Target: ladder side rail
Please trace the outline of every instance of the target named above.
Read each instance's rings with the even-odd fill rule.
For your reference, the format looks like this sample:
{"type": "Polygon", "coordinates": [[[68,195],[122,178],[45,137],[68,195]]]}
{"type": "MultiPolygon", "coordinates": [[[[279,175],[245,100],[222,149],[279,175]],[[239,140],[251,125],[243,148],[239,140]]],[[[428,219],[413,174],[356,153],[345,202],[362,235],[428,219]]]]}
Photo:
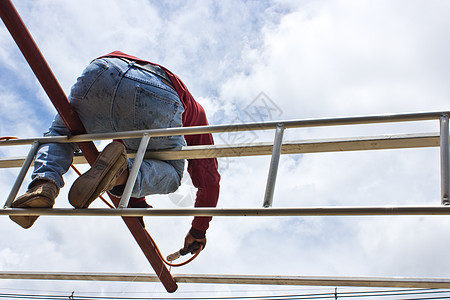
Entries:
{"type": "Polygon", "coordinates": [[[36,140],[42,143],[48,143],[50,138],[53,142],[74,142],[78,143],[96,140],[104,140],[134,138],[141,138],[143,134],[147,133],[150,137],[156,137],[180,135],[188,135],[242,131],[267,130],[276,129],[277,125],[281,123],[287,128],[300,128],[330,126],[355,125],[361,125],[379,123],[408,122],[439,120],[442,115],[450,115],[450,112],[430,112],[407,114],[385,115],[375,115],[351,117],[307,119],[252,123],[217,125],[212,125],[185,127],[177,127],[157,129],[153,129],[107,133],[85,134],[80,134],[69,137],[64,136],[60,137],[47,137],[1,141],[0,146],[6,146],[31,144],[36,140]]]}
{"type": "Polygon", "coordinates": [[[268,217],[281,216],[285,217],[308,216],[395,216],[437,216],[450,215],[450,206],[439,205],[429,206],[362,206],[364,207],[352,206],[296,207],[258,208],[206,208],[202,207],[192,208],[168,208],[164,209],[156,208],[130,208],[122,209],[100,208],[79,209],[67,208],[26,208],[0,209],[0,215],[29,216],[37,215],[54,216],[109,216],[132,217],[148,216],[169,217],[183,217],[194,216],[203,217],[207,216],[222,217],[245,217],[249,216],[262,217],[268,217]]]}
{"type": "MultiPolygon", "coordinates": [[[[277,125],[282,123],[286,129],[291,128],[325,127],[330,126],[359,125],[386,123],[409,122],[438,120],[442,114],[447,114],[447,112],[430,112],[426,113],[403,114],[389,115],[376,115],[349,117],[327,118],[288,120],[236,124],[210,125],[186,127],[178,127],[132,131],[112,133],[104,133],[80,135],[70,137],[70,141],[79,142],[91,139],[97,140],[106,139],[117,139],[124,135],[128,138],[140,138],[144,133],[148,133],[150,137],[156,137],[180,135],[188,135],[229,132],[242,131],[269,130],[276,129],[277,125]]],[[[9,141],[12,143],[15,141],[9,141]]]]}
{"type": "MultiPolygon", "coordinates": [[[[281,154],[318,153],[356,151],[397,149],[427,148],[425,147],[439,147],[440,141],[439,131],[431,133],[403,134],[397,134],[377,136],[367,136],[344,138],[297,140],[283,141],[282,145],[281,154]]],[[[250,156],[271,155],[273,151],[273,142],[257,142],[255,143],[246,143],[226,145],[186,146],[180,148],[163,150],[147,151],[144,158],[149,159],[167,160],[211,158],[220,157],[235,157],[250,156]]],[[[21,167],[26,157],[12,157],[10,158],[0,158],[0,168],[10,168],[21,167]]],[[[81,155],[75,155],[73,164],[87,164],[86,159],[81,155]]],[[[127,158],[134,158],[137,153],[129,152],[127,158]]]]}
{"type": "Polygon", "coordinates": [[[13,186],[10,192],[4,205],[4,208],[10,208],[13,201],[16,197],[28,171],[34,159],[39,148],[40,144],[39,142],[35,141],[32,146],[19,173],[13,186]]]}

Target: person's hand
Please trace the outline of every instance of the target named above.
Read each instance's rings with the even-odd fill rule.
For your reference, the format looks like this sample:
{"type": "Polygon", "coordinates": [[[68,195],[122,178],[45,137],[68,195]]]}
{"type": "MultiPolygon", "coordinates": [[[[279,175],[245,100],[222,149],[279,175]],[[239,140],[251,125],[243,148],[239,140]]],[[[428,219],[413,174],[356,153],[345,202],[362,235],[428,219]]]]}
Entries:
{"type": "MultiPolygon", "coordinates": [[[[183,250],[187,251],[186,250],[190,247],[189,246],[195,242],[202,244],[202,251],[205,247],[207,242],[207,239],[205,238],[197,239],[193,237],[190,233],[188,233],[185,238],[184,246],[183,250]]],[[[193,254],[197,251],[193,251],[191,253],[193,254]]]]}

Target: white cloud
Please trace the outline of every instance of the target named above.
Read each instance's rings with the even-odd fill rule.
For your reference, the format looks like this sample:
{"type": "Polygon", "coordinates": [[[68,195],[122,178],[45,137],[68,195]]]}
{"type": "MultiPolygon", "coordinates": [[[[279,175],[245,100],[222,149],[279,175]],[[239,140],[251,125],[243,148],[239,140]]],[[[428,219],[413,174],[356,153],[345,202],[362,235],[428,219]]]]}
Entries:
{"type": "Polygon", "coordinates": [[[223,87],[224,98],[232,98],[236,95],[244,95],[236,99],[247,99],[262,89],[288,113],[287,117],[310,116],[327,116],[365,114],[445,109],[448,88],[442,83],[449,59],[441,50],[449,47],[448,40],[436,38],[430,41],[429,34],[444,36],[449,27],[448,20],[442,12],[449,8],[445,2],[438,2],[433,5],[406,5],[392,4],[387,1],[317,1],[285,16],[277,27],[272,28],[265,33],[265,45],[255,54],[253,50],[248,54],[251,59],[258,58],[250,75],[238,74],[223,87]],[[433,20],[431,24],[423,16],[424,9],[433,20]]]}
{"type": "MultiPolygon", "coordinates": [[[[181,77],[206,109],[213,124],[252,120],[246,108],[263,91],[282,112],[281,119],[344,116],[447,109],[449,52],[449,4],[444,1],[309,1],[247,2],[179,1],[161,5],[143,1],[128,3],[121,1],[54,1],[16,2],[18,9],[66,92],[85,66],[92,58],[117,49],[166,65],[181,77]]],[[[449,243],[444,230],[448,222],[441,217],[379,218],[310,217],[306,218],[227,218],[215,217],[208,234],[209,245],[196,262],[174,273],[209,273],[374,276],[445,276],[448,264],[441,254],[449,243]]],[[[297,155],[282,157],[273,206],[439,204],[439,149],[405,150],[297,155]]],[[[7,270],[151,272],[147,262],[119,218],[76,218],[42,217],[30,231],[23,230],[5,218],[1,220],[3,236],[12,237],[0,243],[0,266],[7,270]]],[[[1,135],[37,136],[46,130],[53,115],[53,109],[13,44],[6,41],[10,35],[0,29],[0,97],[1,135]],[[37,103],[42,106],[35,115],[32,109],[37,103]]],[[[221,159],[222,183],[220,207],[261,207],[270,157],[262,157],[221,159]]],[[[286,139],[320,138],[438,130],[437,121],[417,125],[381,126],[359,126],[339,128],[286,130],[286,139]]],[[[180,248],[191,218],[147,218],[150,230],[165,254],[180,248]]],[[[159,284],[141,285],[135,284],[44,282],[48,288],[108,291],[118,286],[124,292],[150,290],[157,293],[165,291],[159,284]]],[[[148,198],[154,207],[172,207],[176,205],[167,195],[148,198]]],[[[2,170],[1,190],[9,191],[15,170],[2,170]]],[[[68,207],[66,186],[57,201],[58,207],[68,207]]],[[[273,133],[256,132],[256,141],[273,140],[273,133]]],[[[0,282],[4,288],[19,287],[23,282],[0,282]]],[[[232,137],[216,135],[216,143],[228,143],[232,137]]],[[[34,281],[26,283],[39,290],[41,283],[34,281]]],[[[191,285],[181,285],[181,292],[191,290],[191,285]]],[[[13,150],[0,149],[2,154],[13,155],[13,150]]],[[[66,176],[66,182],[72,182],[74,175],[66,176]]],[[[194,286],[199,290],[211,288],[206,286],[194,286]]]]}

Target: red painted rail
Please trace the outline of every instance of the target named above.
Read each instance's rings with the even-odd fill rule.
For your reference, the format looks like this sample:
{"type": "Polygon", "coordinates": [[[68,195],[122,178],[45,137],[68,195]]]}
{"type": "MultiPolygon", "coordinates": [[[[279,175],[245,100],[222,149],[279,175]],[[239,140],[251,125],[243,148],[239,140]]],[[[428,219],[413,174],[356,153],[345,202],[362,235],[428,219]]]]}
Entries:
{"type": "MultiPolygon", "coordinates": [[[[85,129],[77,114],[70,104],[65,94],[23,21],[14,6],[10,0],[0,0],[0,16],[42,86],[69,130],[75,134],[85,133],[85,129]]],[[[124,217],[123,219],[135,239],[168,292],[174,292],[177,288],[177,284],[159,256],[149,234],[136,217],[124,217]]],[[[89,164],[93,164],[98,155],[98,151],[92,142],[83,142],[78,144],[89,164]]],[[[117,207],[119,203],[119,199],[111,196],[111,199],[117,207]]]]}

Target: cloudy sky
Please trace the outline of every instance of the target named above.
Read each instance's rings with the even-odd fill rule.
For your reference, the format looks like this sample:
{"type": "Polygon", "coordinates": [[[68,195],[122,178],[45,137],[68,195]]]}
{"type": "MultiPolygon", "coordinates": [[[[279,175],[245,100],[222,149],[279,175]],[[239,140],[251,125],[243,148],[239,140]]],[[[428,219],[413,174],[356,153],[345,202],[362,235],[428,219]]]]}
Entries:
{"type": "MultiPolygon", "coordinates": [[[[170,1],[164,4],[147,0],[122,1],[118,0],[40,1],[13,1],[66,93],[84,68],[93,58],[118,50],[162,64],[181,77],[197,100],[205,107],[211,124],[225,124],[246,122],[449,110],[450,92],[450,41],[450,3],[446,1],[397,0],[235,1],[170,1]]],[[[172,273],[216,274],[444,277],[449,278],[450,262],[446,255],[450,242],[448,217],[354,217],[238,218],[216,217],[210,225],[207,247],[195,262],[172,273]]],[[[274,207],[360,205],[436,205],[440,204],[439,148],[317,154],[282,156],[274,201],[274,207]]],[[[121,272],[144,273],[153,271],[120,218],[71,217],[42,217],[30,230],[24,230],[4,217],[0,219],[0,270],[11,271],[121,272]]],[[[54,116],[55,111],[3,24],[0,28],[0,136],[34,137],[43,135],[54,116]]],[[[222,177],[219,207],[261,207],[270,156],[248,158],[219,159],[222,177]]],[[[102,296],[165,296],[164,288],[158,283],[64,282],[1,280],[0,292],[54,291],[102,296]]],[[[438,132],[438,122],[422,122],[417,124],[351,126],[334,128],[286,130],[285,140],[366,136],[391,133],[438,132]]],[[[278,293],[297,293],[334,290],[334,288],[213,286],[180,284],[177,296],[228,296],[278,293]]],[[[147,227],[165,255],[181,247],[191,218],[147,218],[147,227]]],[[[177,194],[148,197],[147,201],[157,208],[193,206],[193,191],[187,177],[177,194]]],[[[274,132],[255,132],[247,134],[214,136],[217,144],[250,141],[271,141],[274,132]]],[[[0,194],[5,200],[19,169],[1,169],[0,194]]],[[[67,192],[75,176],[69,172],[65,178],[67,184],[57,200],[56,207],[68,207],[67,192]]],[[[25,155],[26,148],[1,147],[0,157],[25,155]]]]}

